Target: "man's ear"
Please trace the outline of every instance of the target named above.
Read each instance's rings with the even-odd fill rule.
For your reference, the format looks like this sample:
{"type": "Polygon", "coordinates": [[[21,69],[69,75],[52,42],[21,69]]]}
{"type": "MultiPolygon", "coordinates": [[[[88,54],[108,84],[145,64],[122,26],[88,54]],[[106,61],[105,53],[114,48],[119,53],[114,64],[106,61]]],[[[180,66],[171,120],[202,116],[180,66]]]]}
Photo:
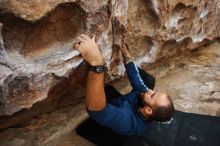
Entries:
{"type": "Polygon", "coordinates": [[[152,108],[148,106],[147,106],[145,107],[144,108],[144,109],[147,115],[152,115],[152,108]]]}

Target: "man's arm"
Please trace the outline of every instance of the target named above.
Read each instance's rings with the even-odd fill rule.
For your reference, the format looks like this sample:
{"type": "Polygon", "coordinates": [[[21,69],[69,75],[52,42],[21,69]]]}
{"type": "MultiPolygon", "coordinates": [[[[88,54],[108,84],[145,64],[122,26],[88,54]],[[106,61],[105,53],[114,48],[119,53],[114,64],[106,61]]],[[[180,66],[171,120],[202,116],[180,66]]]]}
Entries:
{"type": "MultiPolygon", "coordinates": [[[[99,111],[103,110],[106,106],[106,100],[104,88],[104,73],[97,73],[90,71],[89,70],[87,82],[86,97],[85,97],[87,109],[91,111],[99,111]]],[[[104,65],[104,60],[100,51],[94,39],[90,39],[89,36],[85,35],[80,35],[82,36],[78,37],[80,44],[76,44],[75,48],[80,52],[85,61],[86,61],[92,66],[104,65]]]]}
{"type": "Polygon", "coordinates": [[[142,79],[136,66],[132,60],[130,53],[128,51],[126,46],[124,45],[121,51],[122,53],[123,59],[127,73],[129,79],[132,86],[134,90],[137,94],[142,93],[148,91],[148,88],[144,83],[142,79]]]}
{"type": "Polygon", "coordinates": [[[87,82],[86,97],[85,96],[86,101],[86,105],[88,110],[93,111],[100,111],[104,109],[106,105],[106,99],[104,89],[104,73],[97,74],[97,73],[89,71],[88,76],[87,82]]]}

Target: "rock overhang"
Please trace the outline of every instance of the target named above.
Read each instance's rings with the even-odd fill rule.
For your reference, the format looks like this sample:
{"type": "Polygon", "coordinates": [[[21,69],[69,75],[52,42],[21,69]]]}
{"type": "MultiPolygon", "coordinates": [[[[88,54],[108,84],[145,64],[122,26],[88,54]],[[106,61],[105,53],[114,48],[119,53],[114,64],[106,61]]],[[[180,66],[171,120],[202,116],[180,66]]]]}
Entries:
{"type": "Polygon", "coordinates": [[[117,1],[113,0],[100,0],[90,1],[60,0],[30,1],[7,0],[0,3],[0,22],[3,23],[0,53],[1,74],[0,93],[1,108],[0,115],[11,115],[23,109],[29,108],[38,102],[46,99],[50,100],[55,96],[60,97],[66,95],[67,92],[71,92],[74,100],[82,96],[85,86],[86,68],[78,52],[72,49],[73,43],[79,34],[83,33],[94,34],[109,68],[108,79],[113,80],[124,75],[124,68],[121,60],[120,49],[123,43],[127,44],[132,55],[138,66],[145,64],[144,66],[149,66],[149,64],[159,64],[165,60],[169,60],[172,56],[203,45],[219,36],[220,25],[218,25],[219,17],[220,2],[216,0],[209,1],[205,0],[198,3],[191,0],[178,1],[140,0],[121,0],[117,1]]]}

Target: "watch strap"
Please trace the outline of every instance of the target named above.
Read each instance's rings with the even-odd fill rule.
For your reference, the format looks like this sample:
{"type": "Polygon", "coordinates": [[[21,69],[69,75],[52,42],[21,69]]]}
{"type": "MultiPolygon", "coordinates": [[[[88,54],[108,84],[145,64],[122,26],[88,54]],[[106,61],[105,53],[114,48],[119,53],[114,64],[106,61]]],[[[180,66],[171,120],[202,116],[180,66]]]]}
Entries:
{"type": "Polygon", "coordinates": [[[107,72],[108,70],[107,66],[106,65],[105,63],[104,65],[92,66],[90,65],[88,69],[90,71],[92,71],[98,73],[107,72]]]}

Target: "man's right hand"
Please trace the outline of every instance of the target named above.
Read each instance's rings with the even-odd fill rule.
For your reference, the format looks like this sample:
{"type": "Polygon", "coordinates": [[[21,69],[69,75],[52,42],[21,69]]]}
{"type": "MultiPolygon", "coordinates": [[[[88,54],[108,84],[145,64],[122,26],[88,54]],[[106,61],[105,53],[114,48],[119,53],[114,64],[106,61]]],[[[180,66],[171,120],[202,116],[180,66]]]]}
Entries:
{"type": "Polygon", "coordinates": [[[104,65],[104,60],[100,50],[99,49],[98,45],[95,43],[95,39],[90,39],[90,37],[86,35],[83,34],[81,35],[77,38],[79,40],[79,44],[76,44],[75,47],[80,53],[84,59],[86,61],[92,66],[104,65]]]}

